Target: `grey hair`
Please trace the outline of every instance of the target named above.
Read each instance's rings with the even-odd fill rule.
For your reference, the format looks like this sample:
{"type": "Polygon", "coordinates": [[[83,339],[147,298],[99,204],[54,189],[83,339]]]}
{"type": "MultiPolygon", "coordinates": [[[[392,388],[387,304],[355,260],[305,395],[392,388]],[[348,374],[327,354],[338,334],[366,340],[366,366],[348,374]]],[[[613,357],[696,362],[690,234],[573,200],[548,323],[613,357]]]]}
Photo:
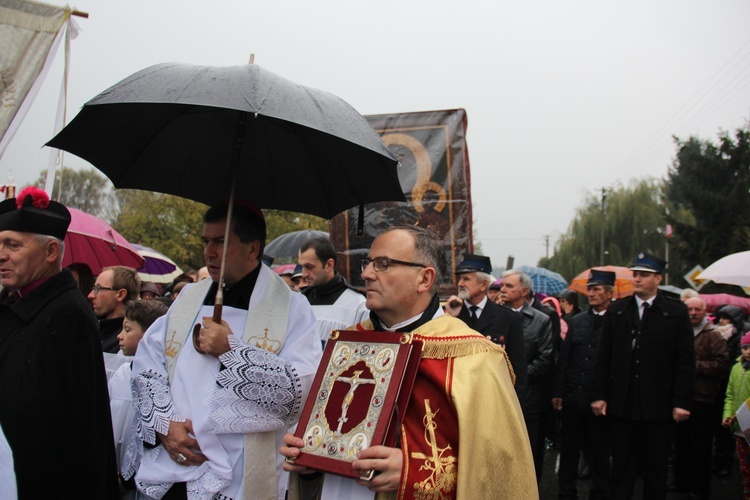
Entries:
{"type": "Polygon", "coordinates": [[[518,276],[521,286],[527,288],[530,292],[532,289],[532,283],[530,278],[528,274],[527,274],[522,271],[516,269],[512,269],[504,272],[502,276],[504,278],[510,276],[518,276]]]}
{"type": "Polygon", "coordinates": [[[49,241],[57,241],[59,248],[58,256],[55,263],[60,267],[62,267],[62,263],[65,247],[64,241],[54,236],[41,234],[33,233],[33,236],[38,244],[43,248],[49,241]]]}
{"type": "Polygon", "coordinates": [[[416,226],[403,225],[405,226],[395,226],[382,232],[381,235],[394,230],[402,230],[407,232],[413,237],[416,257],[422,261],[426,265],[435,269],[436,274],[432,289],[433,293],[438,293],[446,271],[447,263],[442,243],[435,232],[416,226]]]}
{"type": "Polygon", "coordinates": [[[699,296],[695,296],[697,297],[690,297],[684,300],[685,304],[688,300],[692,300],[694,299],[698,300],[702,310],[705,310],[707,307],[706,301],[702,298],[699,296]]]}
{"type": "Polygon", "coordinates": [[[680,300],[684,302],[686,300],[690,298],[699,298],[700,296],[698,292],[692,289],[687,289],[683,290],[680,295],[680,300]]]}
{"type": "Polygon", "coordinates": [[[475,273],[479,282],[486,282],[488,285],[491,284],[491,278],[489,274],[479,271],[475,273]]]}

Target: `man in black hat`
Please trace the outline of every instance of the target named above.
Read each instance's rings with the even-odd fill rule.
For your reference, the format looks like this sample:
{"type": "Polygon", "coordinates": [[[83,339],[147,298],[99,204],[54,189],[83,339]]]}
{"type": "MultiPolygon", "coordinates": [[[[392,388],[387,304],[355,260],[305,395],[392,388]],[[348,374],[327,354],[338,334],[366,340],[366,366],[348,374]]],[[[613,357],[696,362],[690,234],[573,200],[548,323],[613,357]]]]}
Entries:
{"type": "Polygon", "coordinates": [[[488,339],[504,347],[513,368],[516,377],[515,388],[519,401],[523,404],[526,394],[527,378],[526,359],[521,318],[508,308],[494,303],[488,299],[487,293],[491,280],[490,274],[492,269],[489,257],[465,253],[464,258],[455,271],[458,276],[458,296],[451,296],[446,303],[445,311],[455,317],[460,319],[477,332],[482,333],[488,339]]]}
{"type": "Polygon", "coordinates": [[[695,358],[692,327],[686,306],[678,300],[657,293],[666,262],[653,255],[642,253],[632,263],[634,296],[619,300],[611,305],[604,319],[591,390],[591,407],[596,416],[609,416],[612,435],[612,476],[609,493],[613,499],[631,499],[639,463],[644,479],[643,498],[666,498],[668,461],[675,425],[689,418],[692,405],[695,368],[695,358]]]}
{"type": "Polygon", "coordinates": [[[605,314],[612,300],[616,274],[612,272],[592,269],[587,284],[587,292],[590,309],[586,312],[569,318],[567,336],[563,342],[556,366],[554,390],[552,404],[555,410],[560,411],[562,424],[560,466],[558,474],[559,486],[559,498],[577,498],[578,465],[580,452],[584,450],[592,469],[592,486],[589,499],[608,498],[609,465],[609,438],[606,417],[594,417],[590,407],[589,389],[605,314]]]}
{"type": "Polygon", "coordinates": [[[0,277],[5,297],[0,304],[0,423],[13,453],[19,499],[74,497],[94,499],[118,499],[113,436],[107,387],[98,329],[91,306],[80,292],[70,270],[62,270],[63,242],[70,220],[70,214],[64,206],[49,199],[45,192],[36,188],[27,188],[17,198],[0,202],[0,277]]]}

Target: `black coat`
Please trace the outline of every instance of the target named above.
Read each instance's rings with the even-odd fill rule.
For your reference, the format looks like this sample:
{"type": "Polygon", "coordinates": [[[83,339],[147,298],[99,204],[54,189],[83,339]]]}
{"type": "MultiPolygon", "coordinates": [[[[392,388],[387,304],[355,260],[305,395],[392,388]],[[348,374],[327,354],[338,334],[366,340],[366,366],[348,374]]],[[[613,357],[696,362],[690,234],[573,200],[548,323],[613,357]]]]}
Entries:
{"type": "Polygon", "coordinates": [[[0,423],[12,450],[20,500],[52,498],[109,499],[118,498],[114,445],[107,384],[97,323],[90,304],[78,289],[70,272],[65,269],[16,302],[12,297],[0,302],[0,423]]]}
{"type": "Polygon", "coordinates": [[[552,330],[552,338],[553,348],[556,358],[559,353],[562,341],[561,330],[561,318],[554,309],[542,303],[538,300],[534,299],[534,301],[529,305],[533,308],[546,314],[550,319],[552,330]]]}
{"type": "Polygon", "coordinates": [[[498,305],[488,300],[477,321],[473,326],[470,317],[466,301],[462,307],[458,317],[476,331],[484,335],[493,342],[504,347],[514,371],[516,377],[515,388],[519,401],[524,403],[528,386],[526,356],[521,317],[512,310],[504,306],[498,305]]]}
{"type": "Polygon", "coordinates": [[[644,315],[643,321],[639,321],[635,296],[613,302],[610,306],[604,320],[591,389],[591,401],[603,400],[607,402],[607,414],[626,419],[645,421],[671,421],[673,408],[677,407],[688,410],[692,408],[695,368],[694,337],[686,306],[678,300],[666,297],[659,293],[648,311],[644,315]]]}
{"type": "Polygon", "coordinates": [[[562,344],[555,368],[555,383],[553,397],[562,398],[564,407],[574,408],[580,411],[590,411],[590,399],[589,394],[604,317],[595,315],[591,310],[567,317],[568,329],[566,337],[562,344]]]}

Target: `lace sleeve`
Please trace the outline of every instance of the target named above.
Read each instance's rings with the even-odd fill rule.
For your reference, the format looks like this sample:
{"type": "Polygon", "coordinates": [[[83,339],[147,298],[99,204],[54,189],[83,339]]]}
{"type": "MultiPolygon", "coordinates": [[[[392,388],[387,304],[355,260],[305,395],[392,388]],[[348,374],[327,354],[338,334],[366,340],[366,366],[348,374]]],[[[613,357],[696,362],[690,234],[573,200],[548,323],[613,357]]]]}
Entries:
{"type": "Polygon", "coordinates": [[[136,433],[141,440],[150,444],[156,444],[156,433],[168,434],[170,421],[184,422],[186,420],[175,414],[168,381],[164,375],[147,369],[131,379],[131,386],[133,398],[133,404],[137,417],[136,433]]]}
{"type": "Polygon", "coordinates": [[[217,377],[218,388],[212,394],[209,399],[211,425],[215,433],[243,433],[271,431],[289,427],[298,419],[302,402],[302,385],[296,371],[282,359],[270,352],[250,346],[230,334],[229,338],[230,350],[218,358],[226,369],[220,371],[217,377]]]}

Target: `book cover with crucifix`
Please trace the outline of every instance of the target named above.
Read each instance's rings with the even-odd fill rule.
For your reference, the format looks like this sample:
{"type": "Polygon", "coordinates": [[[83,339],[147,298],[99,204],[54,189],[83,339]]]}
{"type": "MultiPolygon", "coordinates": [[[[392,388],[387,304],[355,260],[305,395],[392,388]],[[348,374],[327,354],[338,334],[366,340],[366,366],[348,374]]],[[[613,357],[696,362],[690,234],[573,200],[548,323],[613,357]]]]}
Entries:
{"type": "Polygon", "coordinates": [[[413,340],[410,333],[400,333],[365,331],[334,331],[328,341],[295,434],[306,442],[294,463],[322,471],[353,478],[366,477],[356,474],[351,465],[360,450],[377,445],[394,446],[414,382],[421,354],[422,342],[413,340]]]}

